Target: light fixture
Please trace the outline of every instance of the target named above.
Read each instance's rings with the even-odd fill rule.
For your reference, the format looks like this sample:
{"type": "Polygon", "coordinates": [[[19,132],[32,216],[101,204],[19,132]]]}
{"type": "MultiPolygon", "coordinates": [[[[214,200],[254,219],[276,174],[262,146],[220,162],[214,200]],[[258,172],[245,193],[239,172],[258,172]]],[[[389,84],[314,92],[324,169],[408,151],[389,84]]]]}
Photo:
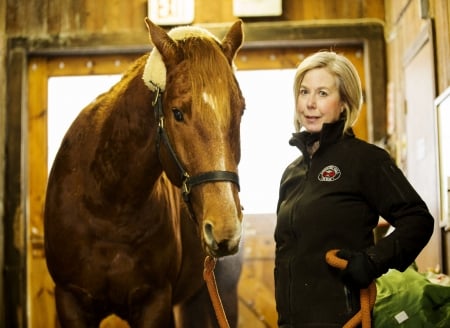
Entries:
{"type": "Polygon", "coordinates": [[[148,15],[150,19],[156,24],[161,25],[180,25],[191,24],[194,19],[194,0],[148,0],[148,15]]]}
{"type": "Polygon", "coordinates": [[[241,17],[253,17],[276,16],[280,16],[282,13],[282,0],[233,0],[233,12],[234,16],[241,17]]]}

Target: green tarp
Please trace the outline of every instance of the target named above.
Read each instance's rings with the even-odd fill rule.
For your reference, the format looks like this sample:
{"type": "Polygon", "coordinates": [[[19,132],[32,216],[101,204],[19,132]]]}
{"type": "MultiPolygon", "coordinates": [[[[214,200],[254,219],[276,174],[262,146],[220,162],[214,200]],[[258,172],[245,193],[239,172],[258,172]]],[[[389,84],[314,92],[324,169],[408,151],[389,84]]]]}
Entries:
{"type": "Polygon", "coordinates": [[[431,278],[426,274],[421,274],[416,271],[413,265],[403,272],[395,270],[390,270],[376,281],[377,289],[377,296],[373,314],[375,328],[388,328],[392,327],[413,328],[450,328],[450,287],[443,284],[432,283],[428,278],[431,278]]]}

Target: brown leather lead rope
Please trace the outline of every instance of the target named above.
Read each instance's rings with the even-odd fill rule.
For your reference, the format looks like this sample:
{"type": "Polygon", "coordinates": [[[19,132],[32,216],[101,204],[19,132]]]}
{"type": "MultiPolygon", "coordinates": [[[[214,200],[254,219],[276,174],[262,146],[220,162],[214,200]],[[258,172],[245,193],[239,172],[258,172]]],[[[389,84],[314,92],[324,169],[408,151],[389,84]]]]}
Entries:
{"type": "Polygon", "coordinates": [[[204,267],[203,276],[206,283],[211,300],[218,322],[220,328],[230,328],[222,303],[218,291],[214,273],[214,270],[216,262],[216,258],[211,257],[207,255],[204,262],[204,267]]]}
{"type": "MultiPolygon", "coordinates": [[[[361,323],[363,328],[370,328],[372,323],[371,316],[371,312],[375,303],[377,291],[375,281],[373,281],[368,288],[362,289],[360,291],[360,309],[342,328],[352,328],[356,327],[361,323]]],[[[339,257],[335,254],[339,251],[337,250],[331,250],[326,253],[326,261],[328,264],[341,270],[346,268],[348,261],[339,257]]]]}

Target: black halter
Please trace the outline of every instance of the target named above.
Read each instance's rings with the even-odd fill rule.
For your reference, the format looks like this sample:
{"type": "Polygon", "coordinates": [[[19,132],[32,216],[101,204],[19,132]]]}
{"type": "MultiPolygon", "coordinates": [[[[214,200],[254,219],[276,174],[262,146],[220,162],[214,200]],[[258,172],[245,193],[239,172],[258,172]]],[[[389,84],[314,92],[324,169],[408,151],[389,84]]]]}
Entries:
{"type": "Polygon", "coordinates": [[[156,120],[158,121],[157,138],[157,144],[158,154],[160,154],[160,145],[162,140],[171,155],[179,170],[182,183],[181,189],[183,198],[186,203],[189,203],[189,197],[192,187],[200,184],[209,182],[228,181],[235,183],[240,190],[239,179],[237,173],[228,171],[208,171],[191,177],[183,167],[176,154],[171,144],[164,126],[164,115],[162,105],[162,93],[159,87],[157,89],[155,98],[152,104],[154,108],[156,120]]]}

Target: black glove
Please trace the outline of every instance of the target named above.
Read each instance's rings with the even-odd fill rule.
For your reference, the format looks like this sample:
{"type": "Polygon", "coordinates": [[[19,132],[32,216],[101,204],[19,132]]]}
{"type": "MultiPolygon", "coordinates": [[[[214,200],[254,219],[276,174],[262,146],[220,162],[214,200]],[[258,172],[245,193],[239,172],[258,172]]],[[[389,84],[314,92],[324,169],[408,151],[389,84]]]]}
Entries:
{"type": "Polygon", "coordinates": [[[347,267],[342,271],[341,276],[342,280],[346,285],[360,289],[367,288],[374,279],[378,277],[377,273],[377,269],[375,265],[368,255],[363,252],[359,251],[353,251],[345,249],[341,249],[336,254],[337,256],[348,261],[347,267]]]}

